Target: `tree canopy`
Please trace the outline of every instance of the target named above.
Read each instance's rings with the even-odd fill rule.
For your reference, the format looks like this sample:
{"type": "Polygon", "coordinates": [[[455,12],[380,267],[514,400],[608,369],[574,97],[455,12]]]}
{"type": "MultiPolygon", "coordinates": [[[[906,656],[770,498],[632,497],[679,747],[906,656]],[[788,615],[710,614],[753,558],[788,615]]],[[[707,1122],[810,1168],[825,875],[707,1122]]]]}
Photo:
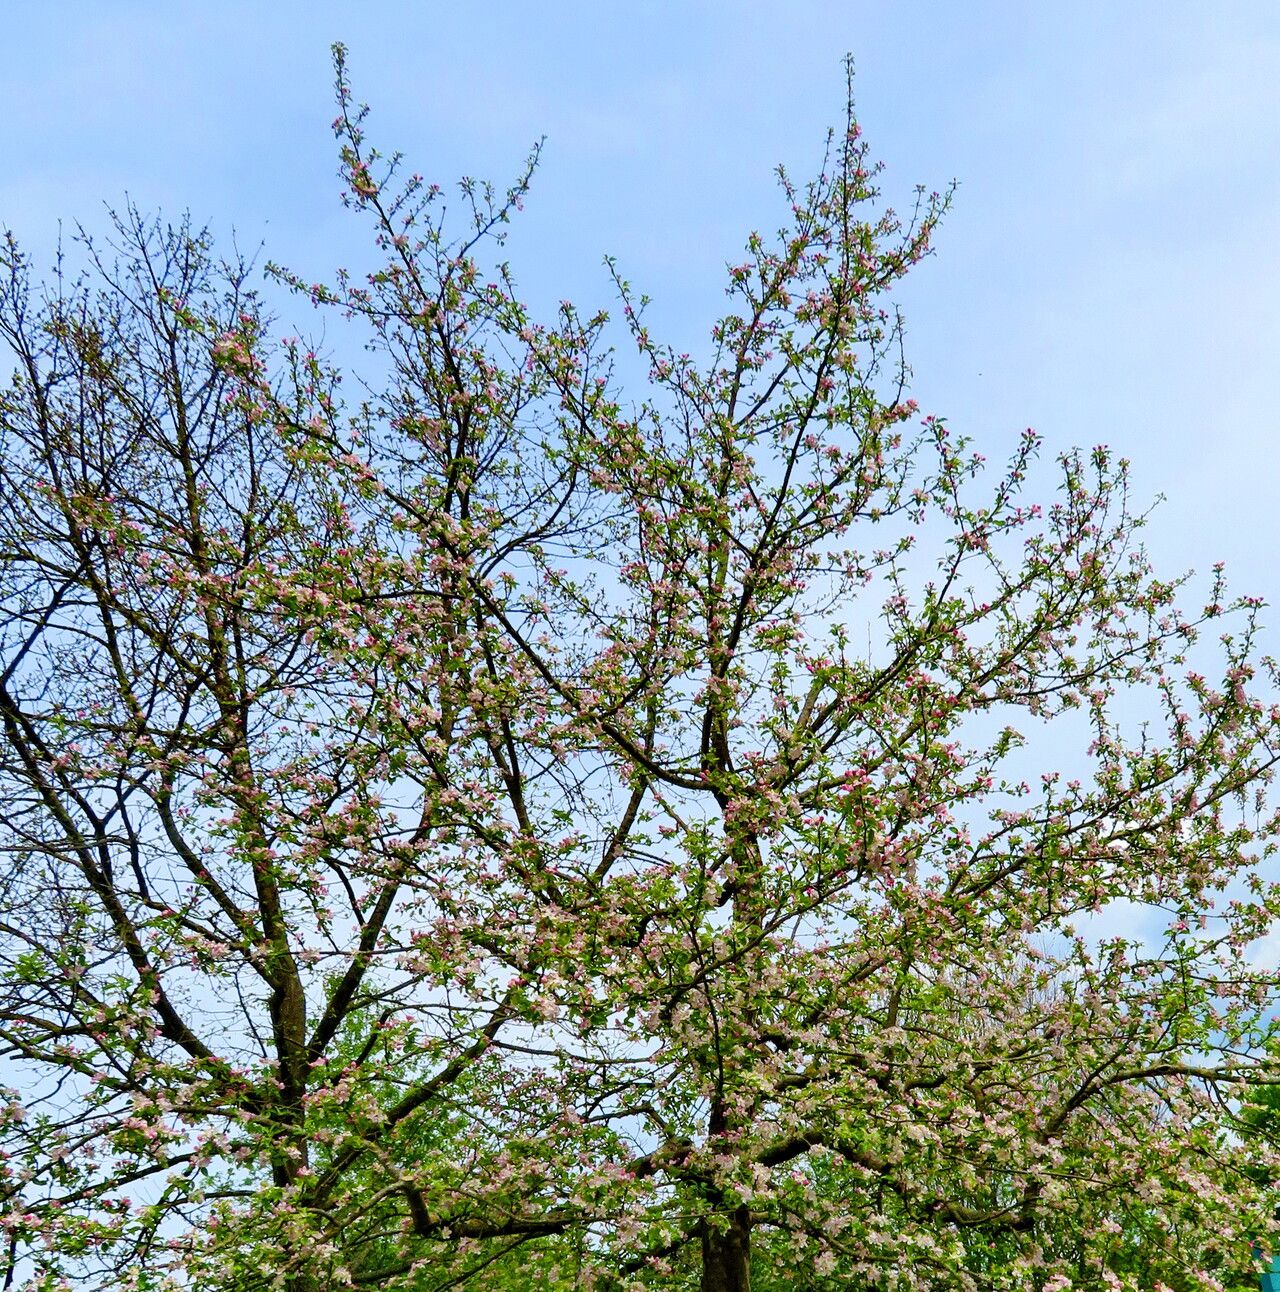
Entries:
{"type": "Polygon", "coordinates": [[[1,1041],[10,1085],[0,1177],[11,1286],[436,1291],[462,1286],[626,1289],[1079,1288],[1247,1286],[1273,1223],[1272,1151],[1229,1127],[1251,1084],[1276,1077],[1266,1045],[1276,977],[1254,953],[1280,905],[1265,869],[1278,829],[1267,787],[1277,755],[1276,671],[1257,649],[1259,601],[1228,598],[1219,575],[1205,607],[1148,566],[1123,462],[1104,447],[1062,454],[1043,506],[1028,499],[1040,441],[1029,431],[999,469],[908,398],[893,287],[927,252],[948,198],[923,193],[907,218],[885,208],[851,107],[808,183],[779,170],[783,227],[748,240],[703,354],[676,353],[648,330],[643,301],[611,264],[618,310],[533,318],[499,249],[535,165],[505,192],[465,180],[454,199],[369,146],[338,51],[338,136],[347,204],[373,227],[378,267],[321,284],[270,271],[368,347],[352,372],[275,328],[245,262],[220,260],[205,232],[126,211],[79,278],[36,284],[14,240],[3,251],[0,322],[13,373],[0,398],[1,1041]],[[1046,729],[1070,752],[1059,766],[1040,762],[1046,729]]]}

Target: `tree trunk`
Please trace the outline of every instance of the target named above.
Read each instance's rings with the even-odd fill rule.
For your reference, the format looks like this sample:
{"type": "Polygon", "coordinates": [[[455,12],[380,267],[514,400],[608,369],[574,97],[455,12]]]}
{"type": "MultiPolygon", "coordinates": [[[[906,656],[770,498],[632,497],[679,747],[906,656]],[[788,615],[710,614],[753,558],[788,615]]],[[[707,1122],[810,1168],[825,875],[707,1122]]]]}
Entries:
{"type": "Polygon", "coordinates": [[[742,1206],[731,1212],[729,1229],[723,1231],[704,1222],[701,1239],[702,1251],[702,1269],[701,1292],[750,1292],[750,1220],[748,1207],[742,1206]]]}

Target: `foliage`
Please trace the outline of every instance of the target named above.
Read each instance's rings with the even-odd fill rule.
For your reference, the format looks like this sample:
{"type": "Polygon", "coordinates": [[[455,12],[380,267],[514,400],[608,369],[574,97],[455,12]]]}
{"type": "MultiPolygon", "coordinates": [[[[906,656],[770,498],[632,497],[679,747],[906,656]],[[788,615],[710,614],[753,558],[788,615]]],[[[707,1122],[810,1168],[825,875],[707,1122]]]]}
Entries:
{"type": "Polygon", "coordinates": [[[752,234],[703,358],[671,352],[648,332],[641,299],[615,271],[623,324],[643,368],[644,394],[623,397],[605,313],[533,320],[495,250],[530,176],[504,194],[465,181],[461,226],[439,191],[368,148],[339,57],[339,137],[348,204],[374,222],[381,267],[322,286],[275,273],[368,341],[360,397],[344,402],[338,372],[299,340],[277,343],[244,264],[219,262],[203,233],[126,216],[84,280],[35,289],[10,242],[0,320],[16,369],[0,405],[0,772],[5,798],[0,1035],[22,1093],[4,1112],[11,1275],[41,1287],[204,1288],[691,1287],[1213,1288],[1252,1269],[1248,1239],[1273,1225],[1251,1146],[1219,1133],[1222,1101],[1275,1071],[1258,1058],[1274,984],[1248,957],[1278,910],[1260,871],[1277,834],[1266,796],[1280,712],[1254,695],[1258,603],[1215,592],[1199,614],[1143,558],[1123,464],[1104,448],[1064,455],[1047,509],[1022,500],[1039,442],[1029,432],[1001,471],[905,398],[891,288],[926,252],[946,199],[923,195],[906,222],[881,207],[853,114],[806,186],[779,172],[788,218],[774,239],[752,234]],[[1078,742],[1078,774],[1029,775],[1044,730],[1078,742]]]}

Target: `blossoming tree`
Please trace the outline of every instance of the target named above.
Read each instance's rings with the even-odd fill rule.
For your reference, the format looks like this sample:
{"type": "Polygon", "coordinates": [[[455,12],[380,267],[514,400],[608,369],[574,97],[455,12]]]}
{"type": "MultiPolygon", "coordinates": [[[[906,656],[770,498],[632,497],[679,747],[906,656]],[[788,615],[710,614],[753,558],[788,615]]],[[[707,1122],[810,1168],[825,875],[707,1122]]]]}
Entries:
{"type": "Polygon", "coordinates": [[[642,393],[623,396],[604,313],[534,321],[492,251],[525,192],[463,183],[461,224],[441,193],[368,147],[339,59],[339,134],[348,204],[374,222],[381,267],[325,286],[275,274],[358,331],[372,352],[358,399],[342,399],[338,372],[298,341],[277,342],[243,265],[218,262],[202,233],[126,216],[83,280],[33,289],[14,243],[5,252],[0,321],[14,373],[0,401],[0,770],[5,801],[0,1028],[12,1096],[4,1113],[3,1204],[10,1286],[443,1289],[459,1286],[762,1289],[800,1287],[1212,1288],[1249,1274],[1272,1207],[1223,1118],[1259,1066],[1274,981],[1247,954],[1277,913],[1261,870],[1277,831],[1265,797],[1280,713],[1256,697],[1255,604],[1221,594],[1193,615],[1143,558],[1122,463],[1103,448],[1060,458],[1060,483],[1043,510],[1022,497],[1039,444],[1029,432],[1000,471],[905,399],[891,287],[925,253],[946,200],[923,196],[909,221],[882,210],[852,113],[810,184],[780,176],[787,222],[775,238],[751,236],[705,355],[674,354],[648,332],[641,299],[615,274],[625,341],[640,358],[642,393]],[[1075,749],[1066,772],[1040,774],[1035,742],[1047,727],[1075,749]]]}

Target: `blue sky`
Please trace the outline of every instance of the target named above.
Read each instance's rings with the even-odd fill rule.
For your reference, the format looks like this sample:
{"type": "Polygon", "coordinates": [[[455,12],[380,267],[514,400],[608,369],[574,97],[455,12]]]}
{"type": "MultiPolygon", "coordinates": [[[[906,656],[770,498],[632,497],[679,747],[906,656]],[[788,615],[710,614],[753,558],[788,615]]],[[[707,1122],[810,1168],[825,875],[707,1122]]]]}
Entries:
{"type": "Polygon", "coordinates": [[[769,171],[783,160],[801,177],[816,160],[825,126],[840,117],[843,52],[855,55],[860,118],[874,151],[886,162],[885,193],[903,203],[915,185],[961,184],[935,256],[904,291],[916,398],[998,455],[1024,425],[1037,426],[1053,448],[1107,441],[1133,459],[1139,499],[1165,494],[1148,539],[1165,571],[1226,559],[1235,585],[1279,603],[1277,468],[1280,386],[1280,4],[1254,3],[863,2],[617,3],[225,3],[210,5],[51,0],[8,7],[5,72],[0,84],[0,218],[40,257],[52,247],[59,219],[102,228],[104,200],[192,214],[312,276],[356,259],[360,232],[337,205],[328,44],[346,41],[358,92],[374,106],[372,134],[442,183],[464,172],[506,179],[535,137],[547,136],[545,162],[510,253],[533,301],[608,302],[605,251],[655,300],[654,322],[685,347],[698,343],[721,304],[721,270],[751,227],[772,227],[779,210],[769,171]]]}

